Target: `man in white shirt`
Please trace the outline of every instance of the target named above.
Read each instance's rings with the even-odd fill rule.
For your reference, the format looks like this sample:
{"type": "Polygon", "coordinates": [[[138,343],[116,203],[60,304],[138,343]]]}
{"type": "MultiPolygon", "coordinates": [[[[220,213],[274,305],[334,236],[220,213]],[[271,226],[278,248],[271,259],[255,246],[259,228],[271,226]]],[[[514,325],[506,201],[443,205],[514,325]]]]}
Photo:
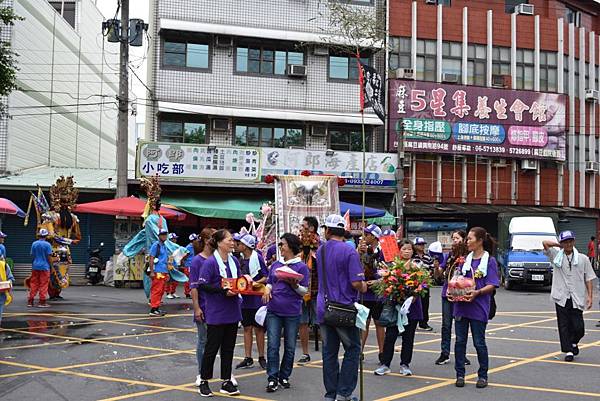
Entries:
{"type": "Polygon", "coordinates": [[[552,241],[543,241],[545,252],[553,266],[553,277],[551,297],[555,303],[558,327],[561,346],[561,351],[565,353],[565,361],[570,362],[579,354],[578,344],[585,333],[583,310],[592,308],[593,299],[593,289],[592,282],[596,277],[588,257],[582,253],[578,252],[574,246],[576,237],[572,231],[562,231],[559,236],[559,243],[552,241]]]}

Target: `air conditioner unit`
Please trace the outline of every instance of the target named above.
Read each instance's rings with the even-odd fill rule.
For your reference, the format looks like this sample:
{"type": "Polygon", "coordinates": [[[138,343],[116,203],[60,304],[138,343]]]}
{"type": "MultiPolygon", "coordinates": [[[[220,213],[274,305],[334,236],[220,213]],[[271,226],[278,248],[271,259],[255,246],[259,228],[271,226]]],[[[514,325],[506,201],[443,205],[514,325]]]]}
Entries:
{"type": "Polygon", "coordinates": [[[212,119],[212,124],[211,126],[212,130],[217,131],[227,131],[229,127],[229,120],[225,118],[216,118],[212,119]]]}
{"type": "Polygon", "coordinates": [[[530,160],[526,159],[521,161],[521,169],[524,170],[537,170],[538,164],[537,160],[530,160]]]}
{"type": "Polygon", "coordinates": [[[438,0],[425,0],[426,5],[427,4],[431,4],[436,5],[438,4],[438,0]]]}
{"type": "Polygon", "coordinates": [[[591,173],[595,173],[599,172],[599,166],[598,162],[592,161],[586,161],[585,170],[586,172],[591,173]]]}
{"type": "Polygon", "coordinates": [[[459,75],[458,74],[450,73],[443,73],[442,76],[442,82],[447,83],[458,83],[460,79],[459,75]]]}
{"type": "Polygon", "coordinates": [[[410,68],[399,68],[395,70],[394,71],[395,78],[400,79],[415,79],[415,77],[414,70],[410,68]]]}
{"type": "Polygon", "coordinates": [[[310,131],[310,135],[314,137],[326,137],[328,132],[327,127],[326,125],[312,125],[310,131]]]}
{"type": "Polygon", "coordinates": [[[318,56],[328,56],[329,54],[329,48],[325,46],[315,46],[313,49],[313,55],[318,56]]]}
{"type": "Polygon", "coordinates": [[[515,12],[516,14],[525,15],[534,15],[534,5],[528,4],[520,4],[516,6],[515,7],[515,12]]]}
{"type": "Polygon", "coordinates": [[[229,48],[233,47],[233,37],[231,36],[221,35],[217,35],[215,41],[215,46],[218,48],[229,48]]]}
{"type": "Polygon", "coordinates": [[[287,76],[294,77],[306,77],[307,73],[307,67],[304,65],[289,64],[288,66],[287,64],[287,70],[286,72],[287,76]]]}
{"type": "Polygon", "coordinates": [[[599,100],[600,95],[598,90],[590,89],[586,89],[585,96],[585,100],[588,102],[598,102],[599,100]]]}

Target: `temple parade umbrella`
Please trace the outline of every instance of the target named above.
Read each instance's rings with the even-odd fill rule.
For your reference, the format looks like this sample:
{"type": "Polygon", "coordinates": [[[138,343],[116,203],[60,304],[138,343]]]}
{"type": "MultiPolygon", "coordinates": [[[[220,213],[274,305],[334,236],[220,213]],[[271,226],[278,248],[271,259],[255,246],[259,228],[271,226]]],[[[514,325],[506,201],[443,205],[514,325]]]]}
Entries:
{"type": "Polygon", "coordinates": [[[5,198],[0,198],[0,214],[9,214],[16,215],[19,217],[24,218],[26,215],[26,213],[16,205],[16,204],[9,200],[5,198]]]}
{"type": "MultiPolygon", "coordinates": [[[[133,196],[129,197],[126,197],[88,203],[78,204],[75,208],[73,212],[111,215],[133,217],[141,217],[144,211],[147,202],[133,196]]],[[[161,207],[160,214],[164,217],[168,219],[185,220],[186,214],[165,207],[161,207]]]]}
{"type": "MultiPolygon", "coordinates": [[[[341,215],[344,215],[348,209],[350,212],[350,216],[357,218],[362,218],[362,205],[359,205],[346,202],[340,201],[340,211],[341,215]]],[[[385,216],[386,212],[385,210],[377,209],[369,207],[365,207],[365,218],[372,218],[381,217],[385,216]]]]}

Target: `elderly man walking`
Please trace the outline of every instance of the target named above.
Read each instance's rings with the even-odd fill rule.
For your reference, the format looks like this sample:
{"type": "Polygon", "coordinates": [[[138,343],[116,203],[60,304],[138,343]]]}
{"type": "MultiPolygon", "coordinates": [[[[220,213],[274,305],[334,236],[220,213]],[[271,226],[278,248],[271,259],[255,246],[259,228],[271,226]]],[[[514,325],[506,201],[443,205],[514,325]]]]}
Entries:
{"type": "Polygon", "coordinates": [[[552,241],[543,241],[545,253],[553,265],[553,277],[551,297],[555,303],[558,327],[561,346],[561,351],[565,353],[565,361],[570,362],[579,354],[578,344],[585,334],[583,310],[592,308],[593,298],[593,289],[592,282],[596,277],[588,257],[580,252],[574,247],[575,241],[575,234],[571,231],[562,231],[559,236],[559,243],[552,241]]]}

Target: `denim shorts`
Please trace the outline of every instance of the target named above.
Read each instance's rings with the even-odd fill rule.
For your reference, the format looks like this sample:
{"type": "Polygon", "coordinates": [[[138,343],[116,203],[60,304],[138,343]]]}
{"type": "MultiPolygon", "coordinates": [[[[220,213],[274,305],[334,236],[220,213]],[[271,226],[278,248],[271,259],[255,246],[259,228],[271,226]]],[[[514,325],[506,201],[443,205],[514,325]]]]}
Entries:
{"type": "Polygon", "coordinates": [[[300,320],[300,324],[305,324],[314,325],[316,321],[316,315],[315,302],[311,301],[307,301],[303,302],[302,307],[302,312],[300,320]]]}

